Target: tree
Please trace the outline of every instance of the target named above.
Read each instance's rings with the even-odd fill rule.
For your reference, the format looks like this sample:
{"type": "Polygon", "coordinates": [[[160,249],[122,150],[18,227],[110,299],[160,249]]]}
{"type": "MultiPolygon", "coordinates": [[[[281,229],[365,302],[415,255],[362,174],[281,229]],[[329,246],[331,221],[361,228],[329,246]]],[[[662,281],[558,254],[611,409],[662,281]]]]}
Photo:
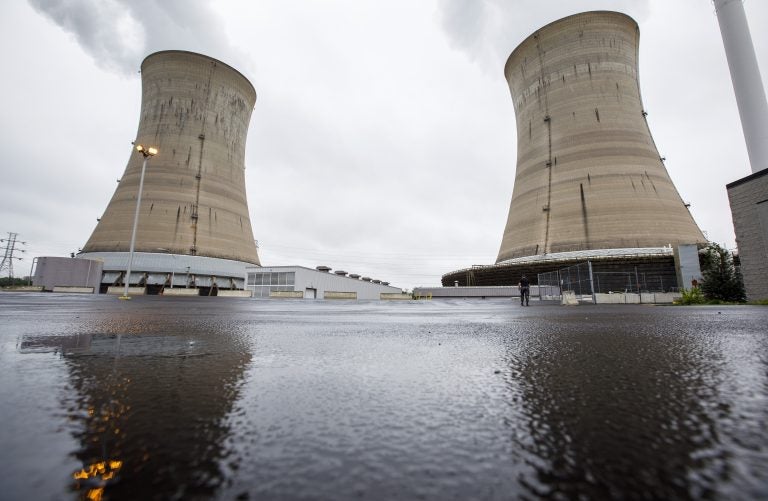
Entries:
{"type": "Polygon", "coordinates": [[[711,241],[704,250],[701,256],[701,265],[703,280],[701,287],[702,292],[707,299],[734,302],[742,302],[746,300],[746,295],[741,275],[734,266],[732,255],[724,248],[711,241]]]}
{"type": "Polygon", "coordinates": [[[0,277],[0,287],[14,286],[27,285],[28,283],[28,278],[20,278],[0,277]]]}

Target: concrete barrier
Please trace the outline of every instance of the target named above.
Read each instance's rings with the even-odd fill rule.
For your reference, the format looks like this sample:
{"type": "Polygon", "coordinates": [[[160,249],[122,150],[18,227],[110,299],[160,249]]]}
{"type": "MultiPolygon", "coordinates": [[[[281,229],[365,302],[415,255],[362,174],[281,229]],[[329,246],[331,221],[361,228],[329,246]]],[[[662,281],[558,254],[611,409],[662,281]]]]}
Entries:
{"type": "Polygon", "coordinates": [[[252,292],[247,290],[218,290],[217,295],[220,297],[242,297],[249,298],[252,296],[252,292]]]}
{"type": "Polygon", "coordinates": [[[271,291],[269,295],[270,298],[278,298],[297,299],[301,299],[304,297],[304,293],[301,291],[271,291]]]}
{"type": "Polygon", "coordinates": [[[195,296],[199,296],[199,291],[195,288],[164,288],[162,294],[165,296],[177,296],[186,297],[195,296]]]}
{"type": "MultiPolygon", "coordinates": [[[[123,295],[125,291],[125,286],[109,286],[106,294],[117,295],[123,295]]],[[[128,292],[128,296],[137,295],[146,295],[146,287],[129,287],[128,292]]]]}
{"type": "Polygon", "coordinates": [[[563,291],[562,295],[561,304],[564,305],[578,305],[579,303],[574,292],[572,291],[563,291]]]}
{"type": "Polygon", "coordinates": [[[596,304],[640,304],[640,296],[635,293],[599,293],[595,294],[596,304]]]}
{"type": "Polygon", "coordinates": [[[646,292],[641,294],[635,293],[612,293],[614,294],[603,293],[595,294],[596,304],[672,304],[675,300],[680,298],[680,293],[650,293],[646,292]]]}
{"type": "Polygon", "coordinates": [[[54,286],[51,292],[58,293],[83,293],[94,294],[94,287],[87,287],[65,286],[54,286]]]}
{"type": "Polygon", "coordinates": [[[666,304],[671,304],[675,301],[681,299],[681,293],[666,292],[668,293],[655,292],[657,293],[641,293],[641,303],[666,304]]]}

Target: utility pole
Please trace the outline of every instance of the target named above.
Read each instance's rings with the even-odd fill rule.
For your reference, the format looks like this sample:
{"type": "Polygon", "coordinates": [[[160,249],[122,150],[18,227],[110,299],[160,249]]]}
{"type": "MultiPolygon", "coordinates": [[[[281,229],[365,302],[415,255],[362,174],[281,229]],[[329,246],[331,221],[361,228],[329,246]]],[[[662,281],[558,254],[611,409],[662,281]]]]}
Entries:
{"type": "Polygon", "coordinates": [[[0,244],[5,244],[4,247],[0,247],[0,251],[4,251],[2,262],[0,264],[0,274],[7,269],[9,278],[13,280],[13,259],[21,260],[24,258],[14,256],[17,251],[23,253],[27,251],[23,249],[16,249],[16,243],[26,245],[26,242],[17,241],[18,233],[8,232],[8,239],[0,239],[0,244]]]}

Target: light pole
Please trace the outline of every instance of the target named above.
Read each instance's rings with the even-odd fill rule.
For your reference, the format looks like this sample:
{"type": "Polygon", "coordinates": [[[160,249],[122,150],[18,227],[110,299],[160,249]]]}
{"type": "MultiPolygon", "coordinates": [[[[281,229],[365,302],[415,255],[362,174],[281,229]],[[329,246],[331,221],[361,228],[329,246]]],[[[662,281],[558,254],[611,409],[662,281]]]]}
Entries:
{"type": "Polygon", "coordinates": [[[136,150],[144,156],[142,164],[136,207],[130,244],[128,265],[124,282],[125,282],[124,294],[119,298],[125,300],[130,299],[128,292],[134,251],[136,231],[137,227],[142,193],[145,170],[149,157],[156,155],[159,151],[154,147],[145,147],[142,144],[136,145],[136,150]]]}

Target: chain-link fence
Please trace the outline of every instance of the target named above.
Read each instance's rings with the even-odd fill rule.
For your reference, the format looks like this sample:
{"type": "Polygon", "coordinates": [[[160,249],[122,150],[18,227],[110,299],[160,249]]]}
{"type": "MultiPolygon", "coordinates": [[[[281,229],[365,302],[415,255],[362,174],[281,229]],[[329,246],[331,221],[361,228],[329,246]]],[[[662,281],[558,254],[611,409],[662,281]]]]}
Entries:
{"type": "Polygon", "coordinates": [[[593,289],[591,270],[591,263],[587,262],[563,268],[556,271],[538,274],[538,286],[557,287],[564,292],[572,292],[579,297],[591,297],[593,289]]]}
{"type": "Polygon", "coordinates": [[[550,291],[548,295],[552,297],[552,299],[560,299],[562,294],[560,286],[559,271],[540,273],[537,276],[537,282],[540,289],[545,288],[550,291]]]}
{"type": "Polygon", "coordinates": [[[646,273],[635,270],[629,270],[627,271],[593,271],[593,277],[595,293],[606,293],[615,292],[633,293],[646,292],[676,292],[678,289],[677,284],[677,280],[667,275],[646,273]]]}
{"type": "Polygon", "coordinates": [[[559,287],[561,291],[571,292],[579,298],[587,298],[600,293],[676,292],[678,288],[676,279],[673,275],[661,273],[650,273],[638,270],[637,266],[631,266],[624,269],[617,269],[613,265],[609,270],[595,266],[589,261],[554,271],[538,274],[538,286],[546,286],[559,287]]]}

